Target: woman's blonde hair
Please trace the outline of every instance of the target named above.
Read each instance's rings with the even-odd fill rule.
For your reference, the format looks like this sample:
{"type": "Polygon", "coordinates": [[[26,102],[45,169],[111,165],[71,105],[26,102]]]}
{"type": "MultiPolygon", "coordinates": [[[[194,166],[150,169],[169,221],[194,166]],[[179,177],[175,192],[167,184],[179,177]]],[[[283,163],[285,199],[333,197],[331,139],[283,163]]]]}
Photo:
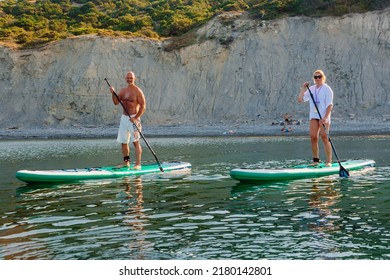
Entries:
{"type": "Polygon", "coordinates": [[[323,82],[325,83],[326,81],[326,76],[322,70],[317,70],[313,72],[313,77],[314,77],[316,73],[322,75],[323,82]]]}

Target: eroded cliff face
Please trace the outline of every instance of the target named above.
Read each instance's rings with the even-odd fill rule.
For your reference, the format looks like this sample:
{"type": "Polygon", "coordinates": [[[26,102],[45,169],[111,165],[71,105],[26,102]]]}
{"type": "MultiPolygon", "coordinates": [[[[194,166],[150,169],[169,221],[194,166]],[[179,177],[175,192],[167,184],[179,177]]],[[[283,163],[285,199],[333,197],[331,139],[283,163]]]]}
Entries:
{"type": "Polygon", "coordinates": [[[295,118],[307,118],[308,105],[297,104],[297,94],[304,81],[310,81],[314,70],[323,69],[327,75],[327,82],[334,90],[334,117],[347,118],[353,113],[358,118],[379,118],[390,113],[390,28],[389,21],[390,10],[362,14],[356,14],[340,18],[287,18],[276,21],[252,21],[243,14],[224,14],[214,19],[194,33],[190,45],[172,50],[173,42],[168,40],[163,42],[140,39],[124,39],[87,36],[63,40],[35,50],[14,50],[0,46],[0,128],[54,126],[84,126],[117,125],[120,108],[114,106],[104,78],[108,79],[118,90],[125,85],[124,76],[127,71],[134,71],[137,77],[136,83],[143,89],[147,100],[147,109],[142,122],[156,124],[225,122],[269,120],[277,118],[287,112],[295,118]]]}

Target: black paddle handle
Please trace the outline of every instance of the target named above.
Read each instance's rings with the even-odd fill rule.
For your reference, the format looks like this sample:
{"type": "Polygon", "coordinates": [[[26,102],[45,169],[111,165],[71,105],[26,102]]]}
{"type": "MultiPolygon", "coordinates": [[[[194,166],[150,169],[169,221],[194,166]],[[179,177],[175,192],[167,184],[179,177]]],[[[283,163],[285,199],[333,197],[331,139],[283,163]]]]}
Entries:
{"type": "MultiPolygon", "coordinates": [[[[143,134],[136,123],[134,123],[134,124],[141,136],[144,141],[153,155],[159,167],[160,171],[164,172],[164,171],[155,153],[152,148],[149,144],[147,140],[145,138],[143,134]]],[[[113,93],[123,108],[128,117],[131,118],[129,113],[124,105],[119,98],[115,91],[113,89],[113,93]]],[[[106,77],[105,79],[104,79],[110,88],[113,88],[107,79],[106,77]]]]}
{"type": "MultiPolygon", "coordinates": [[[[314,97],[309,87],[309,85],[306,85],[307,88],[309,92],[314,105],[315,105],[315,107],[320,118],[321,120],[322,118],[322,117],[317,105],[314,99],[314,97]]],[[[325,129],[325,126],[323,123],[324,127],[325,129]]]]}
{"type": "MultiPolygon", "coordinates": [[[[129,117],[130,119],[130,115],[126,108],[121,101],[118,96],[116,92],[113,89],[113,94],[114,94],[118,101],[121,105],[123,108],[125,112],[129,117]]],[[[112,88],[112,87],[108,80],[107,79],[106,77],[105,80],[110,88],[112,88]]]]}

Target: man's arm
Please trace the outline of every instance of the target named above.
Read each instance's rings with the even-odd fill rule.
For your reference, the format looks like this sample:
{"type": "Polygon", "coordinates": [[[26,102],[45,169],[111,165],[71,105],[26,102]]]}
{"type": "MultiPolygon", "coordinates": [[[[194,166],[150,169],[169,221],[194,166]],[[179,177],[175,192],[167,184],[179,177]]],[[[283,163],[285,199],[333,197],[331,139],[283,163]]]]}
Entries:
{"type": "MultiPolygon", "coordinates": [[[[118,99],[114,93],[115,93],[115,90],[111,85],[110,90],[111,94],[112,92],[112,99],[114,104],[117,105],[119,104],[119,100],[118,99]]],[[[118,96],[119,98],[119,95],[118,96]]]]}
{"type": "Polygon", "coordinates": [[[146,100],[144,95],[141,89],[140,91],[137,98],[138,100],[139,105],[139,109],[136,116],[138,120],[142,115],[143,115],[146,110],[146,100]]]}
{"type": "Polygon", "coordinates": [[[142,115],[143,115],[146,110],[146,100],[144,95],[141,89],[139,89],[138,93],[137,91],[137,96],[138,110],[136,116],[134,118],[138,120],[139,120],[142,115]]]}

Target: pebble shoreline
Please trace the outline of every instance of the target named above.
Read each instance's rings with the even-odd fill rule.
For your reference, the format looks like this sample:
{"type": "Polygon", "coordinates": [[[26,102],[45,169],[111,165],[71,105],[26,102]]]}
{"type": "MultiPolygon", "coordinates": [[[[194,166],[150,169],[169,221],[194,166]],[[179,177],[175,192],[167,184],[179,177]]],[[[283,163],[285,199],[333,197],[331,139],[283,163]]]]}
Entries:
{"type": "MultiPolygon", "coordinates": [[[[143,125],[143,133],[145,137],[196,137],[237,136],[308,136],[309,128],[307,123],[291,125],[292,131],[287,133],[282,131],[283,125],[272,125],[263,121],[262,123],[208,124],[198,124],[200,125],[189,124],[143,125]]],[[[110,127],[83,127],[29,128],[14,128],[0,129],[0,140],[45,139],[71,139],[94,138],[116,138],[117,130],[117,125],[110,127]]],[[[334,121],[331,126],[330,135],[346,136],[351,135],[390,135],[390,121],[374,120],[364,122],[358,121],[343,120],[342,122],[334,121]]]]}

